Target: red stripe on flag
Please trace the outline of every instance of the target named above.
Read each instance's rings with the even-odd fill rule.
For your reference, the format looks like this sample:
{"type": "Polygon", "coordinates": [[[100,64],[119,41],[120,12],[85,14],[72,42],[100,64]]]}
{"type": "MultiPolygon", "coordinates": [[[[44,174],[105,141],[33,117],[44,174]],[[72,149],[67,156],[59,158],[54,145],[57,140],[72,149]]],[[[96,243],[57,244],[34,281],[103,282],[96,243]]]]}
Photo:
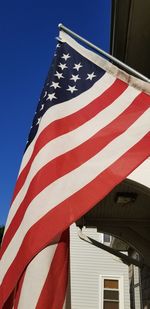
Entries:
{"type": "Polygon", "coordinates": [[[36,196],[50,184],[79,166],[84,163],[95,155],[114,139],[125,131],[130,126],[146,111],[149,106],[149,96],[147,102],[145,99],[145,94],[141,93],[125,111],[107,126],[98,132],[88,140],[82,144],[70,151],[56,158],[48,163],[38,171],[38,172],[34,177],[31,182],[25,197],[21,204],[5,234],[5,239],[4,237],[1,253],[1,257],[3,254],[20,225],[28,206],[36,196]],[[142,102],[142,108],[141,105],[141,100],[142,102]]]}
{"type": "MultiPolygon", "coordinates": [[[[2,308],[0,304],[0,308],[7,309],[13,309],[13,304],[14,296],[14,292],[12,293],[11,294],[8,298],[6,302],[2,308]]],[[[2,298],[2,295],[1,296],[2,298]]]]}
{"type": "Polygon", "coordinates": [[[92,181],[85,186],[80,190],[58,205],[52,210],[44,216],[35,224],[30,229],[26,235],[15,258],[7,272],[0,288],[0,292],[2,296],[0,300],[0,306],[1,308],[13,290],[17,283],[21,273],[23,273],[24,269],[36,254],[48,245],[59,233],[67,228],[71,224],[78,219],[93,207],[101,200],[118,184],[124,179],[139,165],[150,155],[150,150],[147,146],[149,143],[150,137],[150,133],[147,133],[138,143],[131,148],[123,155],[92,181]],[[54,227],[54,222],[55,224],[55,230],[54,227]]]}
{"type": "Polygon", "coordinates": [[[22,187],[29,172],[32,163],[34,159],[37,154],[49,141],[75,129],[94,117],[98,113],[107,107],[125,91],[128,85],[120,80],[116,80],[105,92],[89,104],[80,110],[62,119],[57,120],[50,124],[42,131],[37,140],[34,147],[34,150],[27,164],[20,174],[16,183],[15,192],[14,190],[13,201],[22,187]]]}
{"type": "Polygon", "coordinates": [[[18,307],[20,296],[22,288],[24,281],[26,271],[26,269],[19,280],[15,293],[14,300],[14,305],[13,309],[17,309],[18,307]]]}
{"type": "Polygon", "coordinates": [[[68,283],[69,267],[69,229],[68,229],[63,232],[59,242],[52,262],[50,268],[48,275],[37,304],[35,309],[50,309],[48,308],[55,309],[62,309],[66,296],[67,287],[68,283]]]}

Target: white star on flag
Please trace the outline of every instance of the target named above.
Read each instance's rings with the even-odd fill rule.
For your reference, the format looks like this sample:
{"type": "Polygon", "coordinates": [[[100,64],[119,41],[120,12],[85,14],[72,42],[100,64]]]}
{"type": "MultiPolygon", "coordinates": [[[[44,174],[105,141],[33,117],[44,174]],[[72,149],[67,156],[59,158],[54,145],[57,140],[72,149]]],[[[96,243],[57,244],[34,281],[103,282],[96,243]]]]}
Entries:
{"type": "Polygon", "coordinates": [[[39,125],[41,118],[38,118],[36,125],[39,125]]]}
{"type": "Polygon", "coordinates": [[[61,88],[59,84],[59,81],[58,83],[56,82],[52,82],[51,86],[49,87],[54,87],[54,89],[61,88]]]}
{"type": "Polygon", "coordinates": [[[72,80],[75,82],[78,80],[82,79],[80,77],[79,79],[79,74],[75,75],[72,74],[72,77],[69,79],[72,80]]]}
{"type": "Polygon", "coordinates": [[[96,77],[96,74],[95,76],[93,71],[91,74],[86,74],[89,76],[85,79],[88,80],[88,79],[91,80],[95,77],[96,77]]]}
{"type": "Polygon", "coordinates": [[[66,68],[68,68],[66,64],[59,63],[61,64],[57,65],[63,70],[66,68]]]}
{"type": "Polygon", "coordinates": [[[65,61],[69,58],[70,58],[69,52],[68,54],[62,54],[64,55],[60,58],[65,59],[65,61]]]}
{"type": "Polygon", "coordinates": [[[47,91],[46,90],[43,97],[44,99],[47,95],[47,91]]]}
{"type": "Polygon", "coordinates": [[[58,72],[57,70],[56,73],[54,75],[58,77],[58,79],[64,78],[63,74],[58,72]]]}
{"type": "Polygon", "coordinates": [[[56,98],[55,93],[51,93],[53,94],[48,94],[48,98],[45,100],[49,100],[52,101],[53,99],[57,99],[57,96],[56,98]]]}
{"type": "Polygon", "coordinates": [[[40,110],[40,111],[44,109],[44,104],[42,104],[40,110]]]}
{"type": "Polygon", "coordinates": [[[81,65],[81,63],[77,63],[79,64],[74,64],[73,70],[74,69],[76,69],[78,72],[80,68],[84,66],[81,65]]]}
{"type": "Polygon", "coordinates": [[[72,92],[71,93],[73,93],[75,91],[79,90],[75,88],[77,87],[76,86],[72,86],[68,85],[68,89],[65,90],[72,92]]]}

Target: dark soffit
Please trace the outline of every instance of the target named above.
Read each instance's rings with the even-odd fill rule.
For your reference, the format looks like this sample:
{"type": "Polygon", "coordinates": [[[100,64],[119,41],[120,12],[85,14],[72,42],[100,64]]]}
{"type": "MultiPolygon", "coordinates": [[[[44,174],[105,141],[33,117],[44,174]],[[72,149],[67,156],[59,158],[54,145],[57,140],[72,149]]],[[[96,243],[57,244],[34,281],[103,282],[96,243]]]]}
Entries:
{"type": "Polygon", "coordinates": [[[112,13],[111,36],[111,53],[116,57],[146,76],[150,79],[150,1],[148,0],[140,1],[142,0],[127,0],[123,1],[117,0],[112,0],[112,13]]]}

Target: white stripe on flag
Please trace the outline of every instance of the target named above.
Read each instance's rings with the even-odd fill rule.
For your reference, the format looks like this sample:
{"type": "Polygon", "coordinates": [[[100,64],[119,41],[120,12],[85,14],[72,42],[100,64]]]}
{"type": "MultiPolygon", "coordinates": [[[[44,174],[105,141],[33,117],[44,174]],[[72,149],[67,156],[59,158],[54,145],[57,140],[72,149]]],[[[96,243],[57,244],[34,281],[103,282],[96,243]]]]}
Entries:
{"type": "Polygon", "coordinates": [[[57,242],[54,244],[52,244],[44,249],[40,252],[34,258],[27,267],[22,287],[20,296],[19,298],[18,309],[28,309],[26,308],[35,309],[41,292],[47,277],[51,263],[53,259],[57,246],[57,242]]]}

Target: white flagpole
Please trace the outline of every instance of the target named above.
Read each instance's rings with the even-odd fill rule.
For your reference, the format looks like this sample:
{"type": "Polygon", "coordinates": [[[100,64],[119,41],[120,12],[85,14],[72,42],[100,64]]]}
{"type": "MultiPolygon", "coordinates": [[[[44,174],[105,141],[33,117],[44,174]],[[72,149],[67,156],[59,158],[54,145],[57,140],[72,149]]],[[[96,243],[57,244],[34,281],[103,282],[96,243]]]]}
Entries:
{"type": "Polygon", "coordinates": [[[149,80],[147,77],[140,73],[136,70],[127,65],[118,59],[101,49],[92,43],[85,39],[68,28],[66,27],[61,23],[59,25],[58,23],[58,28],[63,31],[78,39],[86,44],[90,47],[94,49],[103,55],[117,64],[129,72],[130,72],[135,75],[139,78],[147,82],[150,82],[150,78],[149,80]]]}

